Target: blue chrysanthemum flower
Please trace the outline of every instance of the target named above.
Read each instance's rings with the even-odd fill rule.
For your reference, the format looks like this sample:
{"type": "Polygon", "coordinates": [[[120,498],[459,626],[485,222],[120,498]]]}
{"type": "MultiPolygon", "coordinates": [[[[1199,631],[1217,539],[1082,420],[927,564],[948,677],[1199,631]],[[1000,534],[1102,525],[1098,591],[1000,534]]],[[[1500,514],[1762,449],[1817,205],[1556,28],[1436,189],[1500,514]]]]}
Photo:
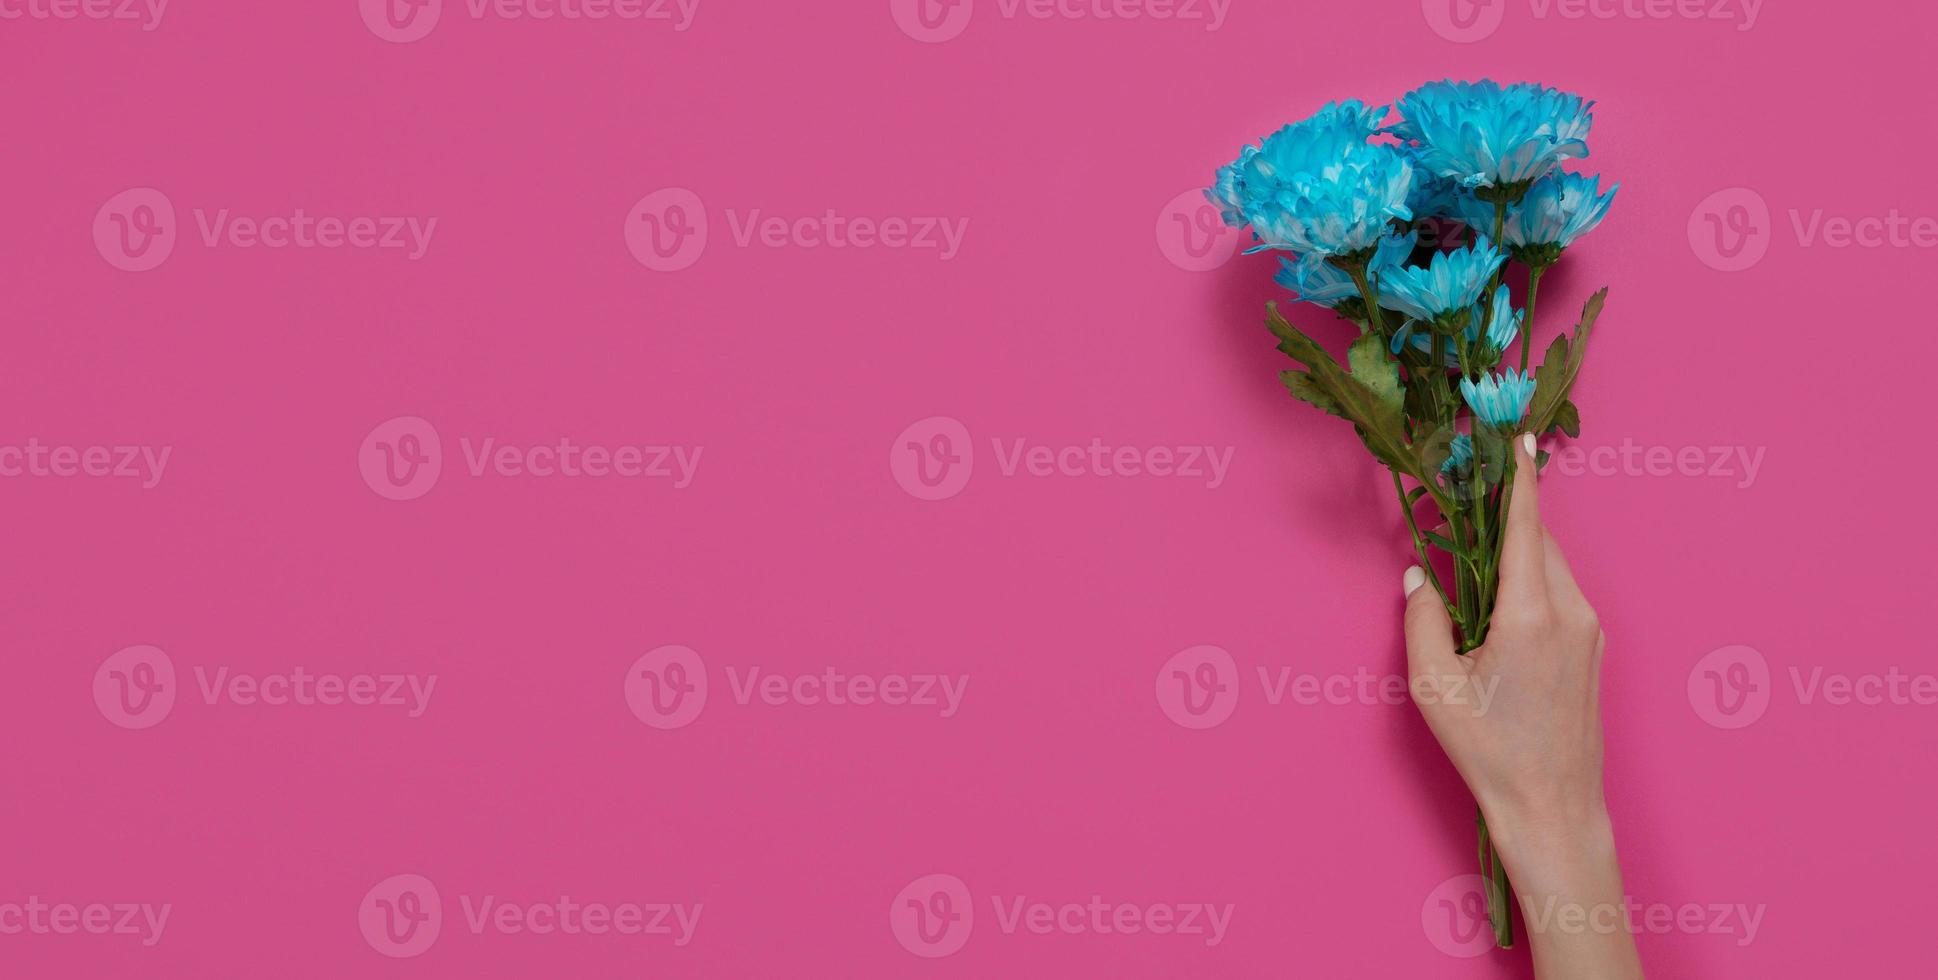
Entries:
{"type": "Polygon", "coordinates": [[[1434,217],[1454,216],[1460,203],[1465,196],[1457,182],[1432,171],[1421,158],[1421,150],[1418,146],[1402,145],[1401,150],[1413,168],[1413,183],[1408,196],[1408,206],[1415,219],[1434,217]]]}
{"type": "Polygon", "coordinates": [[[1418,148],[1421,164],[1439,176],[1450,178],[1469,188],[1521,187],[1555,169],[1563,160],[1586,157],[1593,103],[1569,93],[1531,83],[1518,83],[1504,87],[1488,79],[1477,82],[1431,82],[1401,97],[1399,105],[1403,118],[1389,130],[1418,148]]]}
{"type": "MultiPolygon", "coordinates": [[[[1502,284],[1497,288],[1493,298],[1492,309],[1484,334],[1487,345],[1497,355],[1513,343],[1521,328],[1525,312],[1515,310],[1511,307],[1509,286],[1502,284]]],[[[1474,335],[1482,318],[1481,310],[1475,309],[1469,335],[1470,342],[1477,339],[1474,335]]]]}
{"type": "MultiPolygon", "coordinates": [[[[1300,300],[1334,309],[1348,301],[1362,299],[1359,289],[1350,275],[1318,254],[1309,254],[1295,261],[1281,258],[1282,269],[1274,276],[1276,282],[1297,294],[1300,300]]],[[[1403,264],[1415,247],[1418,235],[1409,233],[1405,235],[1390,235],[1379,243],[1369,265],[1369,274],[1380,278],[1403,264]]]]}
{"type": "Polygon", "coordinates": [[[1457,471],[1465,471],[1470,467],[1474,456],[1474,448],[1471,436],[1465,433],[1454,435],[1449,445],[1449,457],[1439,469],[1443,473],[1453,474],[1457,471]]]}
{"type": "MultiPolygon", "coordinates": [[[[1558,171],[1536,180],[1520,203],[1508,207],[1500,241],[1511,248],[1551,248],[1555,255],[1598,226],[1606,215],[1620,185],[1612,186],[1605,195],[1600,191],[1599,178],[1558,171]]],[[[1494,205],[1464,195],[1456,204],[1457,215],[1472,228],[1491,230],[1494,220],[1494,205]]]]}
{"type": "Polygon", "coordinates": [[[1480,420],[1497,428],[1508,429],[1518,426],[1525,414],[1535,390],[1535,382],[1533,377],[1509,367],[1502,373],[1485,375],[1478,383],[1466,378],[1461,379],[1460,388],[1463,398],[1480,420]]]}
{"type": "MultiPolygon", "coordinates": [[[[1276,164],[1285,162],[1287,151],[1307,147],[1309,160],[1318,160],[1326,149],[1367,142],[1378,130],[1387,111],[1386,107],[1370,108],[1357,100],[1327,104],[1305,120],[1287,126],[1261,142],[1280,151],[1276,164]]],[[[1219,169],[1214,186],[1207,191],[1207,198],[1219,206],[1227,225],[1241,228],[1250,222],[1249,207],[1258,200],[1269,196],[1269,188],[1251,187],[1247,179],[1254,176],[1262,146],[1242,146],[1238,160],[1219,169]]]]}
{"type": "Polygon", "coordinates": [[[1434,254],[1427,267],[1409,266],[1391,270],[1380,279],[1380,306],[1398,311],[1416,319],[1429,321],[1445,318],[1456,311],[1466,311],[1475,304],[1491,278],[1506,259],[1505,253],[1482,235],[1469,247],[1434,254]]]}
{"type": "Polygon", "coordinates": [[[1358,252],[1375,247],[1388,232],[1391,219],[1409,220],[1412,214],[1406,203],[1413,184],[1412,166],[1396,146],[1368,143],[1386,114],[1386,107],[1370,108],[1355,100],[1327,105],[1313,116],[1264,138],[1257,147],[1245,146],[1237,160],[1220,170],[1215,185],[1205,192],[1231,226],[1250,225],[1260,244],[1249,250],[1284,249],[1310,255],[1326,256],[1358,252]]]}
{"type": "MultiPolygon", "coordinates": [[[[1524,312],[1511,309],[1509,288],[1503,284],[1496,289],[1491,317],[1478,303],[1472,307],[1463,335],[1468,346],[1478,344],[1484,339],[1493,353],[1489,363],[1512,344],[1524,320],[1524,312]]],[[[1421,353],[1431,353],[1433,336],[1420,321],[1409,319],[1395,334],[1389,346],[1396,357],[1408,342],[1421,353]]],[[[1460,367],[1459,352],[1449,347],[1443,357],[1449,367],[1460,367]]]]}

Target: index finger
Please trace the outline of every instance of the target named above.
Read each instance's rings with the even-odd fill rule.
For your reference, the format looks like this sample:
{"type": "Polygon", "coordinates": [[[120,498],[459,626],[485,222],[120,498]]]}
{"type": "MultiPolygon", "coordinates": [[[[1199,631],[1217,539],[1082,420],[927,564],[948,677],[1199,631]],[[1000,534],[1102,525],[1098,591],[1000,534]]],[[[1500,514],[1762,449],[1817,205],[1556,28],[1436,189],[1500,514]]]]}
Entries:
{"type": "Polygon", "coordinates": [[[1546,600],[1545,549],[1539,511],[1538,464],[1535,454],[1535,437],[1531,432],[1513,440],[1517,466],[1508,503],[1500,568],[1500,603],[1537,604],[1546,600]]]}

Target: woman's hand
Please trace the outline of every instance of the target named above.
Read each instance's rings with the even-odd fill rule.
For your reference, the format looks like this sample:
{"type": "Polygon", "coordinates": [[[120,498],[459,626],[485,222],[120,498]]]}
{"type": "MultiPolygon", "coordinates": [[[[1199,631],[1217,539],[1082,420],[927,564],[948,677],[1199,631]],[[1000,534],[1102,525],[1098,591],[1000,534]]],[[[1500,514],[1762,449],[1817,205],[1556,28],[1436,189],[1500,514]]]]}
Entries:
{"type": "Polygon", "coordinates": [[[1405,630],[1412,690],[1428,724],[1481,806],[1493,839],[1521,902],[1538,977],[1575,980],[1642,976],[1629,926],[1603,790],[1603,740],[1598,685],[1604,641],[1595,612],[1578,587],[1558,546],[1540,522],[1533,435],[1515,440],[1518,461],[1503,541],[1499,590],[1486,642],[1466,656],[1458,653],[1447,610],[1418,567],[1407,570],[1405,630]]]}

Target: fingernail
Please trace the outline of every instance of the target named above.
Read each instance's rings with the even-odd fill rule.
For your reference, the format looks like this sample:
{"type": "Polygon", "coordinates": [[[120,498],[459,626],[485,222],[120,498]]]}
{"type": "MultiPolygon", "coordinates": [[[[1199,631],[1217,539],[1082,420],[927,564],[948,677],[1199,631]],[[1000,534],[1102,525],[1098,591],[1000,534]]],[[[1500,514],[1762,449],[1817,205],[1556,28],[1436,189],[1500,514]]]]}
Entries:
{"type": "Polygon", "coordinates": [[[1418,565],[1408,567],[1403,576],[1403,591],[1405,596],[1409,597],[1426,583],[1425,571],[1418,565]]]}
{"type": "Polygon", "coordinates": [[[1522,434],[1521,443],[1523,448],[1529,458],[1535,458],[1537,455],[1537,448],[1536,437],[1532,432],[1522,434]]]}

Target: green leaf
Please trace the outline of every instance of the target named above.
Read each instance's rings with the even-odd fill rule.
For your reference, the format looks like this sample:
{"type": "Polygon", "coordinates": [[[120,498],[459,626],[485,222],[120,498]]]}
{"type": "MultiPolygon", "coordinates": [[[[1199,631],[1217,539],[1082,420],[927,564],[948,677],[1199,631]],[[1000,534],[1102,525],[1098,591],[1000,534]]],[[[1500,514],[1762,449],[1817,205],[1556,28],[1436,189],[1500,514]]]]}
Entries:
{"type": "Polygon", "coordinates": [[[1396,413],[1402,410],[1403,396],[1397,363],[1387,356],[1386,342],[1377,334],[1368,332],[1353,343],[1347,354],[1352,376],[1370,389],[1396,413]]]}
{"type": "MultiPolygon", "coordinates": [[[[1278,311],[1276,302],[1268,305],[1267,327],[1279,340],[1278,349],[1307,367],[1299,387],[1322,394],[1335,413],[1353,422],[1362,440],[1377,459],[1390,468],[1424,482],[1417,455],[1405,437],[1404,420],[1398,404],[1389,400],[1360,379],[1350,374],[1318,344],[1283,318],[1278,311]]],[[[1295,389],[1295,395],[1313,402],[1295,389]]]]}
{"type": "Polygon", "coordinates": [[[1343,411],[1333,399],[1323,390],[1318,387],[1309,373],[1295,370],[1281,371],[1281,381],[1293,396],[1314,406],[1327,413],[1335,416],[1344,417],[1343,411]]]}
{"type": "Polygon", "coordinates": [[[1450,554],[1464,557],[1468,557],[1468,550],[1450,539],[1435,532],[1422,530],[1422,534],[1428,541],[1441,550],[1450,554]]]}
{"type": "Polygon", "coordinates": [[[1562,403],[1555,414],[1553,424],[1549,431],[1557,429],[1563,432],[1571,438],[1578,438],[1580,431],[1580,422],[1578,406],[1570,400],[1562,403]]]}
{"type": "Polygon", "coordinates": [[[1424,472],[1438,474],[1451,455],[1451,446],[1457,431],[1450,428],[1437,428],[1427,432],[1420,428],[1416,428],[1414,434],[1414,447],[1419,457],[1424,472]]]}
{"type": "Polygon", "coordinates": [[[1535,374],[1536,389],[1529,412],[1526,430],[1543,434],[1556,424],[1581,369],[1592,330],[1603,306],[1608,291],[1604,288],[1593,295],[1585,305],[1582,317],[1572,338],[1560,335],[1552,342],[1535,374]]]}
{"type": "Polygon", "coordinates": [[[1481,478],[1476,483],[1477,487],[1498,485],[1506,478],[1512,453],[1508,438],[1491,425],[1476,425],[1472,436],[1474,444],[1476,466],[1481,478]]]}

